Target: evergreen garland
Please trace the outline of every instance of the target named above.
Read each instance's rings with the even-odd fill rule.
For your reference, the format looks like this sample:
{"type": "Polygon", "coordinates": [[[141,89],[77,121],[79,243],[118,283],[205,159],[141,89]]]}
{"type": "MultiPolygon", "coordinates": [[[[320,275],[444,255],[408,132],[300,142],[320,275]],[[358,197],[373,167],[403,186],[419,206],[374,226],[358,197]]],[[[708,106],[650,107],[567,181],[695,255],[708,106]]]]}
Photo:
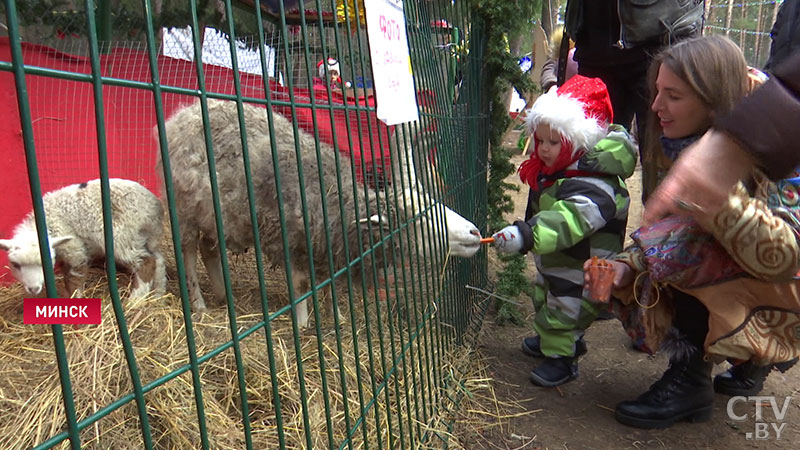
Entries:
{"type": "MultiPolygon", "coordinates": [[[[484,63],[486,84],[484,88],[488,95],[490,106],[489,140],[490,146],[488,193],[488,226],[490,231],[497,231],[507,224],[503,216],[513,210],[513,202],[507,191],[519,189],[504,180],[516,170],[510,160],[511,152],[516,149],[503,147],[503,138],[512,121],[508,113],[506,99],[512,86],[521,92],[532,92],[533,84],[528,75],[521,71],[518,64],[518,55],[511,54],[508,43],[509,39],[522,33],[530,33],[534,17],[541,8],[541,1],[493,0],[469,0],[473,2],[474,19],[484,21],[487,38],[487,46],[484,63]]],[[[526,262],[522,255],[500,256],[505,268],[498,273],[497,294],[507,298],[515,298],[524,292],[532,295],[531,280],[526,279],[524,272],[526,262]]],[[[501,300],[496,304],[498,322],[523,323],[522,315],[513,304],[501,300]]]]}
{"type": "Polygon", "coordinates": [[[535,12],[540,10],[540,1],[478,0],[472,0],[476,18],[484,21],[487,38],[487,46],[484,62],[487,84],[484,88],[490,100],[490,128],[489,132],[490,150],[490,169],[488,193],[489,211],[488,224],[490,229],[495,230],[500,229],[505,223],[503,218],[504,214],[513,210],[513,203],[506,191],[517,187],[503,181],[516,169],[509,161],[513,149],[505,148],[501,142],[511,122],[507,109],[506,99],[512,86],[521,92],[530,92],[533,88],[533,84],[528,75],[521,71],[518,64],[518,55],[511,54],[508,43],[511,37],[524,33],[530,33],[535,12]]]}
{"type": "MultiPolygon", "coordinates": [[[[45,38],[70,36],[79,37],[87,36],[86,2],[78,0],[27,0],[16,3],[20,26],[44,26],[50,31],[40,30],[48,35],[38,37],[45,38]]],[[[114,39],[127,40],[143,39],[145,20],[141,6],[141,0],[120,0],[111,4],[111,18],[114,31],[114,39]]],[[[193,23],[188,0],[162,0],[161,14],[153,16],[154,27],[158,29],[162,27],[185,27],[193,23]]],[[[216,2],[212,0],[196,0],[199,23],[215,27],[223,30],[227,28],[226,22],[218,10],[216,2]]],[[[257,29],[252,11],[246,8],[233,8],[233,16],[238,37],[256,33],[257,29]]],[[[0,12],[5,13],[5,7],[0,4],[0,12]]],[[[100,0],[94,0],[96,10],[100,0]]]]}

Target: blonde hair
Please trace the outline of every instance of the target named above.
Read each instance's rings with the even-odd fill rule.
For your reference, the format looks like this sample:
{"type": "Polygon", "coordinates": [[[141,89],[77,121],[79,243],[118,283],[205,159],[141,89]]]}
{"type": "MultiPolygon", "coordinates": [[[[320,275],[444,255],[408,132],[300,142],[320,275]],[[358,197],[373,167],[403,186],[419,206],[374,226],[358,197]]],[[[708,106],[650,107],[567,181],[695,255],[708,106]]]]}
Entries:
{"type": "MultiPolygon", "coordinates": [[[[553,30],[548,40],[547,55],[549,59],[558,59],[560,49],[563,37],[564,39],[563,27],[558,27],[554,30],[553,30]]],[[[570,49],[574,48],[575,44],[573,40],[569,38],[569,47],[570,49]]]]}
{"type": "MultiPolygon", "coordinates": [[[[682,41],[667,48],[655,56],[648,73],[648,85],[650,92],[645,146],[643,154],[643,165],[648,158],[652,160],[662,153],[660,137],[663,133],[658,117],[650,108],[657,94],[656,81],[660,67],[664,65],[689,86],[711,113],[711,119],[729,112],[750,90],[747,65],[742,51],[734,42],[723,36],[714,35],[695,38],[682,41]]],[[[645,186],[645,191],[650,191],[657,180],[652,180],[653,186],[645,186]]]]}
{"type": "MultiPolygon", "coordinates": [[[[714,114],[726,113],[734,107],[748,91],[747,63],[741,50],[733,41],[723,36],[708,36],[682,42],[663,52],[656,60],[665,65],[690,86],[695,93],[711,110],[714,114]]],[[[655,88],[655,78],[651,85],[655,88]]]]}

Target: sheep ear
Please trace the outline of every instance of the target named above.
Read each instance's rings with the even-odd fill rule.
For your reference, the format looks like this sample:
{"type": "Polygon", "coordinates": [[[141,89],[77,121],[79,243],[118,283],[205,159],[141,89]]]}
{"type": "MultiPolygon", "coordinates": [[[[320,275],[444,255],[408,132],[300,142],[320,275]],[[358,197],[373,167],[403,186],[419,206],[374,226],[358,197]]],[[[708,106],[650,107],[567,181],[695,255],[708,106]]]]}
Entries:
{"type": "Polygon", "coordinates": [[[0,250],[7,251],[9,251],[12,247],[12,240],[0,239],[0,250]]]}
{"type": "Polygon", "coordinates": [[[388,226],[388,219],[384,216],[380,216],[376,214],[368,218],[364,218],[359,220],[359,224],[364,225],[368,223],[377,226],[388,226]]]}
{"type": "Polygon", "coordinates": [[[72,239],[73,239],[73,237],[69,235],[64,236],[56,237],[50,239],[50,245],[54,248],[55,248],[67,242],[72,239]]]}
{"type": "Polygon", "coordinates": [[[373,225],[380,226],[385,230],[390,230],[390,224],[389,220],[387,216],[380,216],[376,214],[370,217],[370,220],[373,225]]]}

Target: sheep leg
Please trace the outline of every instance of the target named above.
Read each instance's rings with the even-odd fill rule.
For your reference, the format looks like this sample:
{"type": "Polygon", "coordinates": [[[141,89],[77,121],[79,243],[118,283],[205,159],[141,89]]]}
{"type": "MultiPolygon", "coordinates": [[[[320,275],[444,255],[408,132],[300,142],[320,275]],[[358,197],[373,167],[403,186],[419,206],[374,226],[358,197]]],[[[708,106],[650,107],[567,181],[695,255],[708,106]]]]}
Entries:
{"type": "Polygon", "coordinates": [[[130,267],[133,273],[134,279],[134,286],[130,294],[130,299],[138,299],[143,298],[152,292],[154,275],[156,270],[156,261],[153,255],[147,255],[142,258],[141,262],[130,267]]]}
{"type": "MultiPolygon", "coordinates": [[[[335,312],[334,306],[333,291],[335,287],[332,283],[321,290],[324,294],[319,297],[321,298],[325,298],[326,304],[326,310],[329,317],[333,320],[335,312]]],[[[347,315],[342,311],[341,307],[341,303],[338,303],[340,301],[337,297],[337,303],[339,305],[338,312],[338,319],[340,324],[347,322],[347,315]]]]}
{"type": "Polygon", "coordinates": [[[158,297],[163,296],[166,291],[166,286],[167,280],[166,273],[165,260],[159,250],[160,242],[160,236],[149,239],[146,246],[148,251],[152,256],[155,261],[153,279],[153,294],[158,297]]]}
{"type": "Polygon", "coordinates": [[[153,256],[155,261],[154,284],[154,291],[153,291],[156,296],[162,296],[166,291],[166,282],[167,284],[165,261],[162,254],[157,251],[152,251],[153,256]]]}
{"type": "Polygon", "coordinates": [[[214,240],[208,239],[202,239],[200,245],[200,251],[212,288],[213,293],[217,299],[225,301],[226,293],[219,249],[214,240]]]}
{"type": "Polygon", "coordinates": [[[84,281],[88,272],[88,266],[84,265],[77,267],[72,267],[65,264],[64,269],[64,282],[68,296],[75,298],[79,298],[83,296],[84,281]]]}
{"type": "MultiPolygon", "coordinates": [[[[294,290],[294,298],[299,297],[309,291],[310,289],[308,278],[306,274],[301,270],[292,269],[292,282],[294,290]]],[[[308,309],[307,299],[293,304],[293,310],[296,316],[298,324],[300,328],[306,328],[308,325],[309,314],[308,309]]]]}
{"type": "Polygon", "coordinates": [[[187,240],[182,242],[182,246],[183,260],[185,269],[186,281],[192,306],[195,312],[205,312],[207,309],[199,284],[197,273],[197,240],[187,240]]]}

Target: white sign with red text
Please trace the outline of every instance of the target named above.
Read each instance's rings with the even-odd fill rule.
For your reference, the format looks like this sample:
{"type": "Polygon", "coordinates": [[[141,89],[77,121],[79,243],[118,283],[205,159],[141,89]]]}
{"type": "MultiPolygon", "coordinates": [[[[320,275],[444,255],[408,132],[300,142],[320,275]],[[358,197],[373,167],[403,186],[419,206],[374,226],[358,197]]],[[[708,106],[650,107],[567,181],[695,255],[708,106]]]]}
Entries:
{"type": "Polygon", "coordinates": [[[378,118],[388,125],[418,120],[418,111],[411,67],[402,0],[371,0],[365,2],[368,35],[370,46],[378,118]]]}

